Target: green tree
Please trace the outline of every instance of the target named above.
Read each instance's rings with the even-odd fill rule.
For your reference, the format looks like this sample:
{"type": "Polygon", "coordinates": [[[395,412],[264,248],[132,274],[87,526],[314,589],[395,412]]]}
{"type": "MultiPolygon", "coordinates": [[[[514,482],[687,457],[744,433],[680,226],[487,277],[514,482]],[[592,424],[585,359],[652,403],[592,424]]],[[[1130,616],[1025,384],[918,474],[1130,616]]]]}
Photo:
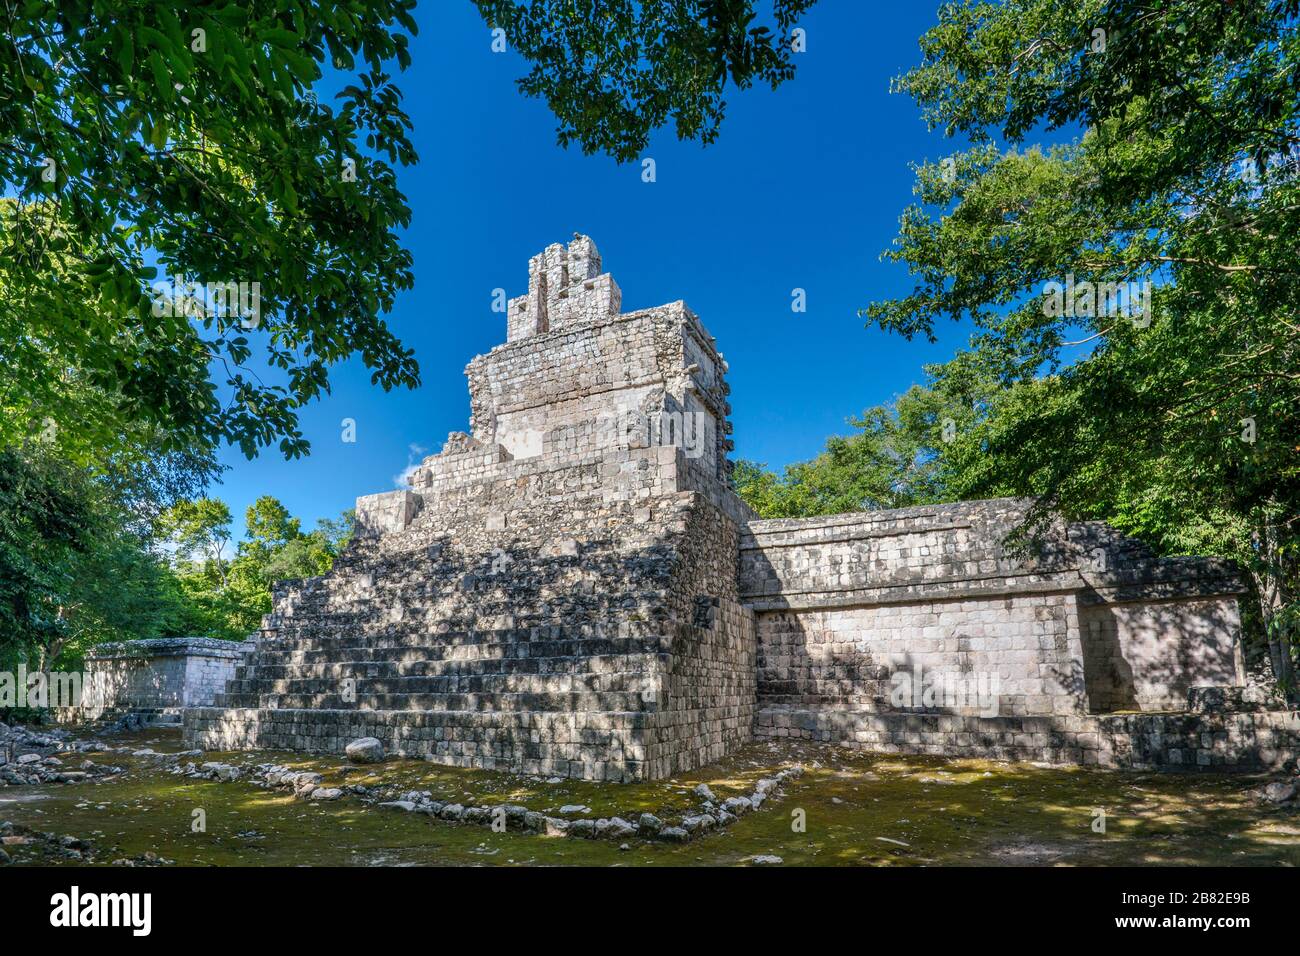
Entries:
{"type": "Polygon", "coordinates": [[[200,559],[214,568],[223,589],[227,583],[225,551],[231,540],[231,514],[228,506],[220,499],[204,498],[178,502],[166,516],[166,529],[176,546],[177,555],[184,560],[192,561],[200,559]]]}
{"type": "Polygon", "coordinates": [[[97,643],[169,636],[183,633],[187,608],[169,567],[144,539],[122,528],[113,514],[107,516],[95,546],[75,555],[68,565],[70,584],[59,611],[66,625],[58,643],[42,649],[47,660],[60,659],[64,667],[73,666],[89,648],[97,643]]]}
{"type": "Polygon", "coordinates": [[[292,580],[321,575],[329,571],[335,559],[351,539],[354,528],[354,512],[349,509],[340,520],[320,519],[317,528],[311,532],[289,540],[269,558],[265,567],[265,575],[269,581],[292,580]]]}
{"type": "Polygon", "coordinates": [[[906,263],[918,280],[911,295],[871,305],[864,313],[883,329],[932,337],[935,321],[970,318],[977,328],[970,351],[936,373],[934,387],[943,393],[993,385],[944,455],[954,493],[966,497],[1006,491],[1037,496],[1036,522],[1055,509],[1072,516],[1105,519],[1171,553],[1219,553],[1238,559],[1254,576],[1278,676],[1288,681],[1287,642],[1294,646],[1300,504],[1299,274],[1293,240],[1300,225],[1300,34],[1295,0],[1247,0],[1227,6],[1179,0],[1161,3],[1042,0],[970,1],[941,7],[939,23],[922,38],[923,63],[896,82],[919,102],[928,123],[973,144],[949,158],[917,167],[918,203],[905,211],[890,260],[906,263]],[[1023,142],[1045,130],[1061,141],[1046,147],[1023,142]]]}
{"type": "Polygon", "coordinates": [[[68,581],[67,569],[72,555],[90,549],[93,521],[87,501],[77,493],[76,472],[45,456],[5,448],[0,451],[0,635],[0,646],[7,655],[21,655],[29,648],[42,648],[43,656],[61,640],[63,632],[58,613],[68,581]]]}
{"type": "Polygon", "coordinates": [[[265,495],[258,498],[245,512],[247,540],[241,546],[241,553],[253,553],[263,556],[268,556],[281,549],[290,542],[302,538],[301,521],[290,514],[287,508],[273,496],[265,495]]]}
{"type": "Polygon", "coordinates": [[[329,365],[359,354],[381,387],[419,384],[417,364],[381,319],[411,280],[411,259],[396,238],[411,216],[389,165],[416,159],[387,63],[407,66],[412,0],[367,0],[362,10],[323,2],[282,5],[138,0],[128,3],[68,2],[11,4],[0,49],[0,185],[17,200],[0,206],[0,353],[7,357],[10,390],[25,384],[31,406],[51,399],[51,368],[65,368],[107,395],[125,415],[159,426],[174,448],[199,448],[230,440],[250,455],[275,441],[288,457],[306,451],[295,410],[327,389],[329,365]],[[325,62],[351,77],[333,106],[318,102],[311,92],[325,62]],[[201,284],[201,294],[182,286],[180,301],[152,295],[151,284],[160,277],[201,284]],[[277,375],[267,383],[249,367],[258,349],[277,375]],[[232,304],[226,283],[242,283],[232,304]],[[253,282],[260,291],[257,310],[251,310],[253,282]]]}
{"type": "Polygon", "coordinates": [[[650,3],[621,0],[576,4],[568,0],[474,0],[488,25],[502,29],[512,48],[532,64],[530,71],[518,84],[524,94],[543,98],[560,121],[557,138],[562,146],[577,141],[586,153],[603,151],[623,162],[638,159],[654,130],[672,121],[679,139],[715,140],[727,106],[723,95],[729,79],[741,91],[762,82],[774,89],[794,76],[795,22],[816,0],[678,0],[650,3]],[[770,9],[769,23],[758,23],[759,9],[770,9]]]}
{"type": "Polygon", "coordinates": [[[169,570],[153,549],[149,523],[138,521],[140,488],[149,483],[143,479],[114,482],[64,462],[46,446],[34,445],[19,449],[0,449],[0,659],[9,662],[26,659],[40,669],[100,641],[165,635],[179,621],[183,604],[169,581],[169,570]],[[134,488],[135,498],[124,497],[123,488],[134,488]]]}
{"type": "Polygon", "coordinates": [[[348,510],[337,520],[321,519],[314,531],[303,533],[300,522],[275,496],[263,495],[245,510],[245,538],[237,544],[235,556],[226,563],[222,555],[229,540],[230,509],[217,499],[200,499],[173,507],[168,525],[175,548],[176,589],[181,596],[181,612],[174,626],[194,634],[241,640],[259,627],[262,616],[272,610],[271,586],[277,581],[326,574],[353,534],[354,514],[348,510]]]}
{"type": "Polygon", "coordinates": [[[825,451],[809,461],[788,465],[780,477],[753,462],[739,461],[731,477],[736,490],[763,518],[799,517],[894,508],[951,500],[944,478],[943,454],[945,427],[952,414],[945,396],[922,386],[914,386],[890,404],[873,407],[848,422],[857,430],[855,434],[828,438],[825,451]]]}

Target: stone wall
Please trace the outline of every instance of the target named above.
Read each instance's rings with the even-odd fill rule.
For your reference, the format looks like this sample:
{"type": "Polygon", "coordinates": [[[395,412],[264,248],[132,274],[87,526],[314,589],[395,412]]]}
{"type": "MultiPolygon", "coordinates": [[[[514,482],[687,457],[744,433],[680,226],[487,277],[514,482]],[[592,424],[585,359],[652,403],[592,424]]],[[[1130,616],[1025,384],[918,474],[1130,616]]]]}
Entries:
{"type": "Polygon", "coordinates": [[[574,455],[614,448],[672,444],[683,448],[692,467],[719,478],[729,443],[727,389],[722,379],[723,361],[713,341],[684,303],[678,302],[506,343],[471,361],[467,367],[471,398],[473,439],[483,447],[501,446],[512,459],[524,459],[551,452],[574,455]],[[686,436],[671,435],[674,428],[686,429],[686,436]]]}
{"type": "Polygon", "coordinates": [[[648,749],[651,779],[687,771],[717,760],[751,739],[756,706],[756,653],[753,614],[740,603],[736,583],[735,565],[740,531],[735,522],[704,499],[695,495],[680,527],[679,558],[668,595],[674,622],[673,640],[656,673],[659,704],[649,726],[648,749]]]}
{"type": "MultiPolygon", "coordinates": [[[[1243,585],[1231,568],[1215,560],[1157,559],[1135,542],[1096,524],[1057,525],[1030,546],[1014,547],[1010,535],[1023,522],[1028,503],[1008,499],[806,519],[751,522],[741,544],[740,588],[744,600],[757,614],[760,702],[787,705],[841,704],[873,710],[936,710],[935,706],[898,707],[889,700],[901,674],[950,678],[961,686],[997,687],[996,715],[1058,715],[1133,709],[1180,709],[1191,686],[1237,684],[1238,595],[1243,585]]],[[[989,708],[960,701],[946,712],[970,715],[989,708]]]]}
{"type": "MultiPolygon", "coordinates": [[[[997,713],[1007,715],[1070,714],[1086,711],[1080,670],[1077,602],[1071,592],[1051,592],[860,607],[842,607],[826,610],[775,611],[758,614],[759,671],[757,688],[763,702],[790,704],[838,704],[884,711],[896,709],[890,702],[894,674],[907,673],[923,683],[928,675],[955,675],[976,692],[966,697],[977,698],[981,688],[997,695],[997,713]]],[[[953,712],[975,714],[984,709],[975,699],[949,707],[953,712]]]]}
{"type": "Polygon", "coordinates": [[[1021,761],[1055,765],[1079,765],[1134,770],[1240,772],[1275,772],[1293,767],[1300,758],[1300,711],[1275,711],[1216,714],[1154,714],[985,717],[944,714],[879,713],[836,707],[798,708],[778,705],[760,707],[755,732],[760,739],[798,739],[824,742],[873,752],[1021,761]]]}
{"type": "Polygon", "coordinates": [[[576,325],[590,324],[619,314],[621,309],[621,291],[611,275],[602,272],[601,256],[590,238],[576,234],[568,246],[556,243],[530,259],[528,267],[528,293],[510,301],[508,305],[507,341],[511,342],[576,325]]]}
{"type": "Polygon", "coordinates": [[[1183,711],[1193,690],[1230,689],[1240,682],[1238,605],[1242,582],[1230,566],[1213,560],[1158,559],[1136,542],[1096,523],[1056,524],[1031,546],[1015,546],[1011,533],[1025,518],[1027,502],[1000,500],[806,519],[750,522],[741,542],[740,584],[742,600],[756,613],[759,737],[798,737],[890,752],[945,754],[1115,766],[1271,766],[1276,753],[1294,753],[1293,714],[1261,715],[1234,725],[1228,717],[1173,717],[1140,722],[1095,716],[1118,711],[1183,711]],[[1257,744],[1272,734],[1284,742],[1276,748],[1257,744]]]}
{"type": "Polygon", "coordinates": [[[105,713],[126,710],[154,710],[211,705],[234,675],[236,666],[254,645],[206,638],[186,637],[99,644],[86,654],[86,685],[83,692],[84,716],[93,719],[105,713]]]}
{"type": "Polygon", "coordinates": [[[1200,600],[1187,598],[1162,601],[1103,602],[1083,606],[1080,615],[1088,698],[1095,711],[1183,710],[1193,686],[1233,686],[1243,680],[1239,642],[1232,640],[1241,627],[1238,603],[1227,597],[1214,597],[1200,600]]]}

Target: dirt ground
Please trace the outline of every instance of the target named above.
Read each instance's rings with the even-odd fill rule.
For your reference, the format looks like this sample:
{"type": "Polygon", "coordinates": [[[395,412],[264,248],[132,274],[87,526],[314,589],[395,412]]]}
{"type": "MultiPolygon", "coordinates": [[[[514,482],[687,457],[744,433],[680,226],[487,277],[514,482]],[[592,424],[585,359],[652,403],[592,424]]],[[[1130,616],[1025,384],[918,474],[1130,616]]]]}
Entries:
{"type": "MultiPolygon", "coordinates": [[[[72,783],[0,788],[0,820],[13,824],[4,848],[15,864],[104,865],[123,859],[162,865],[620,865],[627,866],[1206,865],[1294,866],[1300,863],[1300,803],[1272,806],[1258,799],[1262,778],[1203,774],[1145,774],[863,754],[830,747],[763,743],[747,747],[723,762],[671,780],[633,785],[546,781],[503,773],[448,768],[410,759],[356,768],[339,759],[298,754],[207,754],[194,760],[281,764],[321,772],[326,786],[358,783],[377,791],[428,790],[436,800],[483,805],[514,803],[552,815],[568,804],[588,806],[587,819],[617,815],[634,822],[645,811],[672,823],[699,804],[692,789],[707,782],[719,799],[749,793],[759,778],[798,763],[806,769],[771,801],[719,831],[679,845],[633,838],[619,842],[504,831],[368,805],[355,796],[318,804],[244,781],[218,782],[169,773],[157,760],[118,750],[85,755],[93,761],[123,767],[124,773],[72,783]]],[[[177,732],[150,732],[108,739],[110,747],[176,752],[184,749],[177,732]]]]}

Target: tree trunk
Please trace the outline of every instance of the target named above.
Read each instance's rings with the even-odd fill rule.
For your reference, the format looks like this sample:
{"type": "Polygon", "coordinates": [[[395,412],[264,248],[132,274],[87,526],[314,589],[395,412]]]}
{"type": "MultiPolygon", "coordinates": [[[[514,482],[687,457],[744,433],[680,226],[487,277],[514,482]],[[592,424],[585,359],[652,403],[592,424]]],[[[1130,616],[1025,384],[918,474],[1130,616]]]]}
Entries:
{"type": "Polygon", "coordinates": [[[1254,572],[1273,674],[1287,701],[1293,704],[1300,700],[1291,658],[1291,639],[1278,624],[1278,618],[1288,603],[1285,576],[1287,571],[1279,552],[1276,527],[1267,517],[1257,538],[1259,569],[1254,572]]]}
{"type": "Polygon", "coordinates": [[[65,642],[65,638],[54,638],[47,644],[39,644],[35,672],[44,673],[47,669],[57,658],[60,653],[65,642]]]}

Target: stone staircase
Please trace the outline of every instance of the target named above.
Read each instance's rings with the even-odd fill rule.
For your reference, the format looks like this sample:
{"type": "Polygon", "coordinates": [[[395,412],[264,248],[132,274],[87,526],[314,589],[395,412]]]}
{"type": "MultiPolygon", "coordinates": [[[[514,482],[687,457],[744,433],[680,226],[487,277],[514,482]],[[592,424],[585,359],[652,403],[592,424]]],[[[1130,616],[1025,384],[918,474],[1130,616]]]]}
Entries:
{"type": "Polygon", "coordinates": [[[400,577],[373,570],[385,558],[352,553],[331,576],[290,584],[277,595],[278,612],[268,616],[254,651],[237,670],[217,706],[275,708],[355,706],[373,710],[427,709],[482,710],[499,694],[502,709],[568,709],[575,694],[605,696],[584,702],[601,710],[642,710],[645,677],[657,654],[669,652],[663,625],[670,623],[663,586],[674,556],[662,548],[657,561],[641,557],[639,574],[631,578],[610,542],[574,542],[569,555],[550,557],[501,550],[484,560],[453,559],[450,547],[422,549],[407,556],[400,577]]]}
{"type": "MultiPolygon", "coordinates": [[[[712,666],[691,657],[698,648],[708,649],[711,634],[693,621],[693,582],[688,579],[699,544],[685,544],[685,517],[704,506],[690,492],[661,505],[683,519],[679,532],[638,543],[638,531],[605,515],[606,537],[579,528],[580,537],[540,544],[518,539],[508,547],[468,550],[460,541],[427,539],[418,528],[404,539],[360,540],[343,555],[328,576],[278,586],[272,613],[213,709],[196,715],[191,735],[213,747],[339,751],[355,736],[379,736],[391,750],[450,764],[612,780],[643,779],[649,761],[682,766],[687,739],[711,740],[710,752],[722,753],[721,731],[704,726],[700,689],[676,676],[712,666]]],[[[737,711],[728,723],[747,732],[749,716],[737,711]]],[[[742,672],[752,678],[752,661],[742,672]]]]}

